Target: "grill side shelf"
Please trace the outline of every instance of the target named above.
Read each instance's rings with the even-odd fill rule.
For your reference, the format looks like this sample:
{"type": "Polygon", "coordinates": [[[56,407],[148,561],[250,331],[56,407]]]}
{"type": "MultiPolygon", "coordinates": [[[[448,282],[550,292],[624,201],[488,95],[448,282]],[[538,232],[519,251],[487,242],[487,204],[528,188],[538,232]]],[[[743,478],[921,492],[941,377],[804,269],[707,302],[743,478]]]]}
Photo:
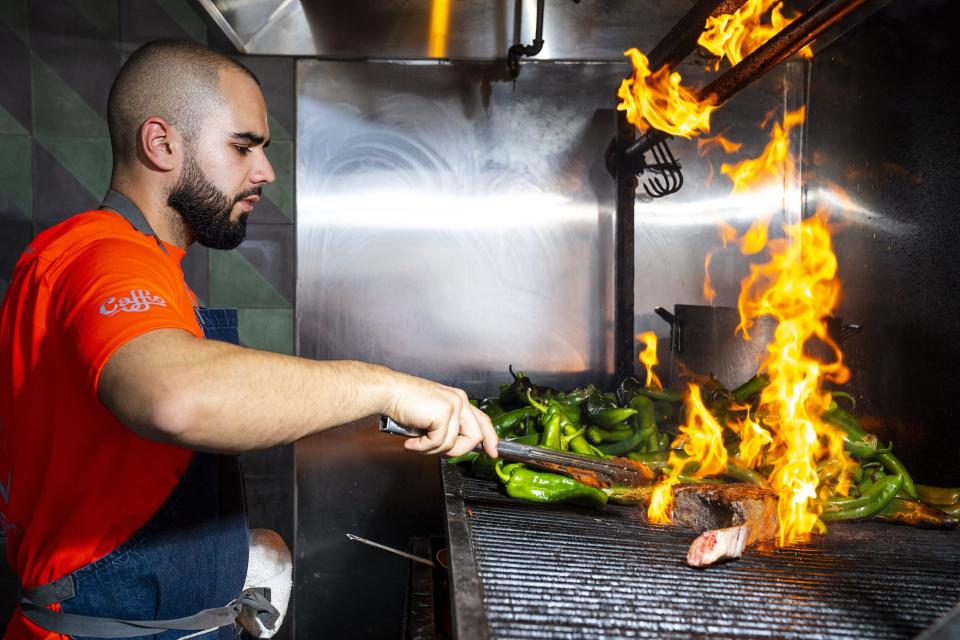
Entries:
{"type": "Polygon", "coordinates": [[[441,468],[446,516],[447,542],[449,553],[450,593],[453,631],[457,640],[488,640],[491,636],[483,602],[482,589],[478,573],[475,555],[468,527],[465,503],[463,497],[462,475],[459,467],[441,461],[441,468]]]}

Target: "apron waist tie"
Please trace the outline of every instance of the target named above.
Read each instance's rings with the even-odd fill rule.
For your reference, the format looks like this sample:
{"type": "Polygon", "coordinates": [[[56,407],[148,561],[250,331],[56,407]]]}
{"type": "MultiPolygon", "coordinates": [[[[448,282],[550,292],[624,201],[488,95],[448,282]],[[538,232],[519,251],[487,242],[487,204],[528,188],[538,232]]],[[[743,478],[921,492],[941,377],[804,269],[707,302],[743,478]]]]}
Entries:
{"type": "Polygon", "coordinates": [[[75,589],[72,574],[21,593],[20,605],[26,618],[38,626],[57,633],[72,636],[107,638],[125,638],[157,634],[168,630],[197,631],[209,630],[233,623],[243,607],[249,607],[266,628],[272,629],[279,618],[279,612],[270,602],[270,589],[263,587],[248,588],[226,606],[206,609],[190,616],[175,619],[151,621],[132,621],[52,611],[45,607],[74,597],[75,589]]]}

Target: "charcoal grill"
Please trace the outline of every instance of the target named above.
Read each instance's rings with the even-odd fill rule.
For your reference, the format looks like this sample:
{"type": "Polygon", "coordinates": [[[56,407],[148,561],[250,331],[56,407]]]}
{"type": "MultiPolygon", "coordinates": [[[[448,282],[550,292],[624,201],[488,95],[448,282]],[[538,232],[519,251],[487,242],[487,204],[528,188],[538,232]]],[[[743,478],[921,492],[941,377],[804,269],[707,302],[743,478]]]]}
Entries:
{"type": "Polygon", "coordinates": [[[877,523],[833,524],[826,536],[815,536],[810,543],[786,548],[750,549],[741,560],[698,571],[685,565],[686,551],[696,534],[676,527],[649,526],[638,519],[635,507],[609,506],[601,513],[563,506],[542,506],[510,499],[500,492],[496,482],[465,477],[457,466],[444,463],[443,468],[455,633],[460,640],[495,638],[907,638],[917,635],[949,611],[960,598],[960,533],[949,531],[930,531],[877,523]]]}

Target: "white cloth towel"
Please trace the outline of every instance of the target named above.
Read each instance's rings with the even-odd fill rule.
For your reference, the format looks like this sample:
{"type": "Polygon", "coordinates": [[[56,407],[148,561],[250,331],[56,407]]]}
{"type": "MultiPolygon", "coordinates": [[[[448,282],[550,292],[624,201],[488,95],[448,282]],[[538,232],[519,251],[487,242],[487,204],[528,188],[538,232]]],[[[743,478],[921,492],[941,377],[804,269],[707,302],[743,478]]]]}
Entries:
{"type": "Polygon", "coordinates": [[[285,617],[292,588],[292,559],[290,551],[279,534],[269,529],[251,529],[250,534],[250,542],[248,566],[244,589],[255,587],[268,587],[271,591],[271,604],[279,611],[280,615],[273,629],[267,629],[250,608],[244,606],[241,610],[238,620],[242,627],[251,635],[258,638],[271,638],[279,629],[285,617]]]}

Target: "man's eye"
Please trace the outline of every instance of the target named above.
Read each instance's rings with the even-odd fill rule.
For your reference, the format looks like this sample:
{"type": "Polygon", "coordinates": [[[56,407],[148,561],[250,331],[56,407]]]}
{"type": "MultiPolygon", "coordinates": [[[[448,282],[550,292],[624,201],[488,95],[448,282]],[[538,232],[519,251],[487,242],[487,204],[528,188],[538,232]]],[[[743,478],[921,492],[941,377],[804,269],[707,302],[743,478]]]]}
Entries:
{"type": "Polygon", "coordinates": [[[248,147],[243,146],[239,145],[234,145],[236,150],[239,154],[244,155],[251,153],[251,149],[248,147]]]}

